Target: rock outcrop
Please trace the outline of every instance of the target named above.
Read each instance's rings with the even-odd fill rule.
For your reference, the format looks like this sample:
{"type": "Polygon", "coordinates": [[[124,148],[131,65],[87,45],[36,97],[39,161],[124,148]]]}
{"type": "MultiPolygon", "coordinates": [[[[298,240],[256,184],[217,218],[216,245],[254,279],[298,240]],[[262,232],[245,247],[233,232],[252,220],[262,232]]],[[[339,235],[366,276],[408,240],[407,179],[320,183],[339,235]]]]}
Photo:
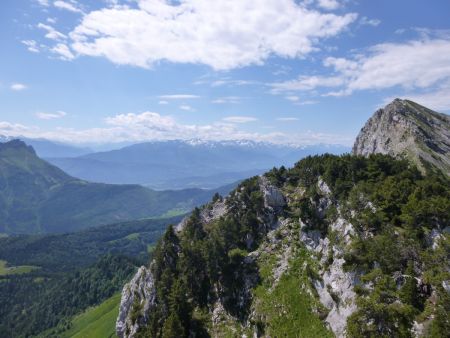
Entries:
{"type": "Polygon", "coordinates": [[[260,176],[259,179],[260,184],[260,188],[263,194],[265,207],[270,209],[276,212],[280,211],[286,204],[285,198],[279,189],[270,183],[268,179],[264,176],[260,176]]]}
{"type": "Polygon", "coordinates": [[[367,156],[374,153],[378,153],[407,158],[412,161],[424,172],[426,164],[430,164],[450,175],[450,116],[438,113],[411,101],[396,99],[393,102],[375,112],[362,129],[357,137],[352,150],[353,154],[367,156]]]}
{"type": "Polygon", "coordinates": [[[142,266],[135,275],[130,282],[125,285],[122,291],[121,301],[119,310],[119,314],[116,323],[116,333],[119,338],[123,338],[134,337],[139,329],[146,324],[148,317],[147,315],[154,303],[155,297],[155,293],[153,277],[150,269],[142,266]]]}

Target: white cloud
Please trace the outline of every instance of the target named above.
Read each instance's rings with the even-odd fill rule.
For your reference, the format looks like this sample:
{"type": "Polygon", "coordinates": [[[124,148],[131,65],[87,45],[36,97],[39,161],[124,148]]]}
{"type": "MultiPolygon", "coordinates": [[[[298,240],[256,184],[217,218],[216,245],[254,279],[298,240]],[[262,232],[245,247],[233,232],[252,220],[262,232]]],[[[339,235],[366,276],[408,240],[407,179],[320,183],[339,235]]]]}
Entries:
{"type": "Polygon", "coordinates": [[[68,61],[72,60],[76,57],[75,56],[72,52],[67,46],[66,44],[60,43],[59,43],[50,50],[53,52],[59,55],[60,59],[68,61]]]}
{"type": "Polygon", "coordinates": [[[165,100],[161,100],[157,103],[161,105],[165,105],[169,104],[169,102],[165,100]]]}
{"type": "Polygon", "coordinates": [[[36,0],[37,3],[42,6],[47,7],[49,6],[49,0],[36,0]]]}
{"type": "Polygon", "coordinates": [[[50,18],[50,17],[46,19],[47,22],[53,24],[54,24],[58,21],[54,18],[50,18]]]}
{"type": "Polygon", "coordinates": [[[36,117],[43,120],[48,120],[59,119],[67,115],[67,113],[63,111],[58,111],[54,113],[38,112],[36,113],[36,117]]]}
{"type": "MultiPolygon", "coordinates": [[[[333,88],[333,90],[320,95],[324,96],[333,96],[337,97],[349,95],[356,91],[369,90],[379,90],[393,88],[401,88],[415,97],[428,102],[432,101],[437,102],[437,92],[442,93],[442,83],[450,83],[450,39],[435,39],[427,38],[419,40],[414,40],[401,43],[386,43],[373,46],[361,53],[349,58],[337,58],[329,57],[324,60],[324,66],[332,71],[327,75],[315,76],[308,76],[302,75],[295,79],[283,82],[271,84],[272,92],[277,93],[316,90],[326,88],[333,88]]],[[[446,105],[441,102],[436,105],[442,107],[446,105]]]]}
{"type": "Polygon", "coordinates": [[[54,1],[53,5],[57,8],[68,11],[78,13],[83,13],[83,11],[79,8],[77,3],[74,1],[67,1],[57,0],[59,1],[54,1]]]}
{"type": "Polygon", "coordinates": [[[38,53],[40,52],[36,41],[34,40],[23,40],[21,41],[26,47],[27,45],[27,50],[34,53],[38,53]]]}
{"type": "MultiPolygon", "coordinates": [[[[353,13],[343,15],[327,14],[306,7],[292,0],[231,1],[225,0],[186,0],[178,2],[166,0],[137,0],[137,7],[118,6],[91,11],[83,16],[81,23],[72,30],[70,47],[80,55],[97,56],[105,57],[114,63],[148,68],[161,61],[207,65],[217,70],[225,70],[252,65],[263,64],[266,59],[272,56],[287,58],[298,58],[317,50],[320,40],[338,35],[356,19],[357,15],[353,13]]],[[[53,3],[61,8],[69,9],[68,2],[57,1],[53,3]]],[[[327,0],[328,6],[335,1],[327,0]]]]}
{"type": "Polygon", "coordinates": [[[211,101],[211,103],[218,104],[236,104],[240,103],[241,98],[237,96],[227,96],[225,97],[220,97],[211,101]]]}
{"type": "Polygon", "coordinates": [[[168,95],[160,95],[159,98],[165,100],[180,100],[191,99],[195,99],[200,98],[200,96],[189,94],[172,94],[168,95]]]}
{"type": "Polygon", "coordinates": [[[246,132],[238,129],[239,124],[226,121],[204,125],[182,124],[176,121],[173,117],[160,115],[154,112],[146,112],[139,114],[121,114],[110,117],[105,120],[106,126],[80,130],[69,128],[57,128],[50,130],[43,130],[39,127],[14,124],[0,120],[0,134],[13,137],[23,136],[33,138],[44,138],[57,141],[82,144],[91,143],[100,143],[140,142],[156,140],[190,139],[197,138],[207,140],[230,140],[249,139],[259,141],[265,141],[277,143],[310,144],[324,143],[333,144],[351,144],[353,136],[338,135],[321,133],[310,131],[303,133],[288,134],[279,132],[264,133],[246,132]]]}
{"type": "Polygon", "coordinates": [[[64,34],[58,31],[54,28],[48,25],[41,23],[40,22],[37,26],[37,27],[46,31],[47,31],[46,35],[45,36],[46,38],[54,40],[63,40],[67,38],[64,34]]]}
{"type": "Polygon", "coordinates": [[[10,89],[16,91],[22,91],[28,88],[27,85],[20,83],[13,83],[12,85],[11,83],[10,89]]]}
{"type": "Polygon", "coordinates": [[[369,19],[368,17],[364,16],[359,20],[359,24],[362,25],[366,25],[375,27],[379,25],[382,22],[378,19],[369,19]]]}
{"type": "Polygon", "coordinates": [[[301,99],[300,98],[299,96],[291,95],[290,96],[286,96],[285,98],[290,101],[293,102],[297,102],[301,99]]]}
{"type": "Polygon", "coordinates": [[[257,121],[258,119],[253,117],[245,116],[230,116],[222,119],[223,121],[231,123],[245,123],[257,121]]]}
{"type": "MultiPolygon", "coordinates": [[[[301,91],[307,91],[315,89],[318,87],[336,87],[344,84],[344,80],[340,77],[312,76],[301,76],[297,79],[291,80],[283,82],[274,83],[270,85],[274,93],[284,92],[301,91]]],[[[295,96],[288,96],[292,102],[295,96]]]]}
{"type": "Polygon", "coordinates": [[[351,59],[339,59],[327,58],[326,65],[334,68],[346,82],[345,89],[350,93],[355,90],[378,89],[388,88],[398,86],[409,89],[416,88],[426,88],[431,86],[442,80],[450,79],[450,40],[421,40],[398,44],[390,43],[377,45],[369,49],[369,55],[361,56],[351,59]]]}
{"type": "Polygon", "coordinates": [[[179,109],[186,111],[194,111],[196,110],[192,107],[188,105],[181,105],[180,104],[179,109]]]}
{"type": "Polygon", "coordinates": [[[278,121],[287,122],[294,121],[298,121],[299,119],[295,117],[283,117],[275,119],[278,121]]]}
{"type": "Polygon", "coordinates": [[[340,3],[336,0],[318,0],[318,6],[327,10],[334,10],[340,7],[340,3]]]}

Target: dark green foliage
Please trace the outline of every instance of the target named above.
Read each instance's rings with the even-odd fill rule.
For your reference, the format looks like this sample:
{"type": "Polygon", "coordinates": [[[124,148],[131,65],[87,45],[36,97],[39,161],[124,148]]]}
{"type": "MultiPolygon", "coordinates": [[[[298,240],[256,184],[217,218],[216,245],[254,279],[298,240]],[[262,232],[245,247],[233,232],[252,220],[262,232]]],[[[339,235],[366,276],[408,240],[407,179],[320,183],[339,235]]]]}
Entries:
{"type": "MultiPolygon", "coordinates": [[[[121,289],[137,265],[142,265],[149,260],[148,246],[157,242],[166,227],[167,219],[156,219],[121,223],[94,228],[74,233],[55,235],[35,235],[0,238],[0,258],[21,266],[33,264],[41,268],[25,275],[5,276],[0,279],[0,332],[6,332],[4,336],[20,337],[31,333],[36,334],[56,325],[51,331],[57,337],[58,331],[71,323],[71,316],[84,310],[85,308],[99,303],[121,289]],[[137,258],[131,259],[120,256],[121,254],[137,258]],[[100,257],[109,254],[104,258],[100,257]]],[[[169,220],[176,222],[181,218],[177,217],[169,220]]]]}
{"type": "Polygon", "coordinates": [[[0,283],[0,331],[3,337],[23,337],[35,335],[47,329],[57,326],[50,335],[58,336],[58,330],[66,328],[72,316],[91,306],[96,305],[115,294],[135,270],[137,262],[123,256],[106,256],[91,267],[71,273],[59,278],[55,276],[41,279],[37,279],[35,275],[31,274],[24,276],[5,279],[0,283]]]}
{"type": "Polygon", "coordinates": [[[250,263],[244,264],[243,260],[247,255],[247,250],[257,247],[268,229],[262,229],[257,217],[264,217],[264,205],[257,178],[252,178],[241,183],[225,202],[231,212],[224,218],[214,221],[205,228],[202,222],[200,209],[195,209],[184,225],[183,232],[176,234],[173,227],[169,227],[155,250],[152,267],[157,291],[157,307],[151,314],[150,323],[141,336],[165,337],[171,334],[183,332],[179,337],[186,336],[190,333],[202,337],[207,336],[204,322],[193,315],[195,309],[207,312],[209,304],[215,299],[221,297],[229,312],[244,319],[248,304],[238,305],[238,297],[242,292],[243,279],[244,273],[254,273],[255,267],[250,263]]]}
{"type": "Polygon", "coordinates": [[[23,235],[0,238],[0,259],[6,260],[13,265],[30,265],[39,266],[42,272],[51,273],[55,272],[70,271],[76,268],[85,267],[93,263],[101,256],[107,254],[123,254],[133,257],[141,257],[144,263],[148,258],[147,250],[148,245],[156,242],[164,232],[168,222],[178,222],[181,217],[166,219],[153,219],[120,223],[93,228],[73,233],[53,235],[23,235]]]}
{"type": "Polygon", "coordinates": [[[162,337],[165,338],[169,338],[182,337],[186,336],[185,330],[176,312],[172,312],[167,319],[164,324],[162,331],[162,337]]]}

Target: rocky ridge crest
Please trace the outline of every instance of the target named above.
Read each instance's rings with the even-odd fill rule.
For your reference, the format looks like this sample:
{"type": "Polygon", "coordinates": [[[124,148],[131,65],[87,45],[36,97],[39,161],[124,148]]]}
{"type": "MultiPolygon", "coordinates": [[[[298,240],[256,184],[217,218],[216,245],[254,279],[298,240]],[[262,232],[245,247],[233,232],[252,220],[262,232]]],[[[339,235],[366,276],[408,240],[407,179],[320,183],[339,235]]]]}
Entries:
{"type": "Polygon", "coordinates": [[[352,154],[366,156],[376,153],[387,154],[393,156],[403,156],[412,161],[424,172],[428,163],[450,175],[450,116],[438,113],[409,100],[396,99],[383,108],[376,111],[361,130],[357,137],[352,150],[352,154]]]}

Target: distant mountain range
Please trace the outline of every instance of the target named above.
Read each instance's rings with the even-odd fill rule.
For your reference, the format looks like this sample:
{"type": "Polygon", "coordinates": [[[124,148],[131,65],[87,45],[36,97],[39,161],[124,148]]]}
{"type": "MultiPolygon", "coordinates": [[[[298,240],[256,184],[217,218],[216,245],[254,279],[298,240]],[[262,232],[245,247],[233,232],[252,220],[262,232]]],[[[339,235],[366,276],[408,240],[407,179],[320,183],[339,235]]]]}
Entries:
{"type": "Polygon", "coordinates": [[[90,181],[106,183],[129,184],[139,184],[158,189],[177,189],[190,187],[203,188],[212,188],[240,180],[263,172],[275,166],[290,166],[302,158],[310,155],[327,153],[340,154],[351,151],[348,147],[331,145],[318,145],[302,147],[290,145],[279,145],[268,143],[248,141],[208,141],[192,140],[188,141],[174,140],[172,141],[157,141],[132,145],[116,150],[88,154],[76,157],[57,157],[47,158],[48,161],[74,176],[90,181]]]}
{"type": "Polygon", "coordinates": [[[45,233],[74,231],[82,228],[121,221],[160,216],[166,214],[175,214],[190,211],[194,206],[207,202],[216,191],[225,195],[233,186],[224,187],[213,191],[197,189],[188,189],[176,191],[156,191],[137,185],[115,185],[89,182],[72,177],[60,169],[39,158],[32,147],[19,140],[14,140],[4,143],[0,143],[0,232],[11,233],[45,233]]]}
{"type": "Polygon", "coordinates": [[[54,157],[75,157],[94,152],[91,148],[84,147],[79,147],[63,143],[40,138],[28,138],[20,136],[21,137],[8,137],[0,135],[0,142],[4,143],[16,139],[20,139],[28,145],[32,146],[35,151],[39,157],[43,158],[54,157]]]}

